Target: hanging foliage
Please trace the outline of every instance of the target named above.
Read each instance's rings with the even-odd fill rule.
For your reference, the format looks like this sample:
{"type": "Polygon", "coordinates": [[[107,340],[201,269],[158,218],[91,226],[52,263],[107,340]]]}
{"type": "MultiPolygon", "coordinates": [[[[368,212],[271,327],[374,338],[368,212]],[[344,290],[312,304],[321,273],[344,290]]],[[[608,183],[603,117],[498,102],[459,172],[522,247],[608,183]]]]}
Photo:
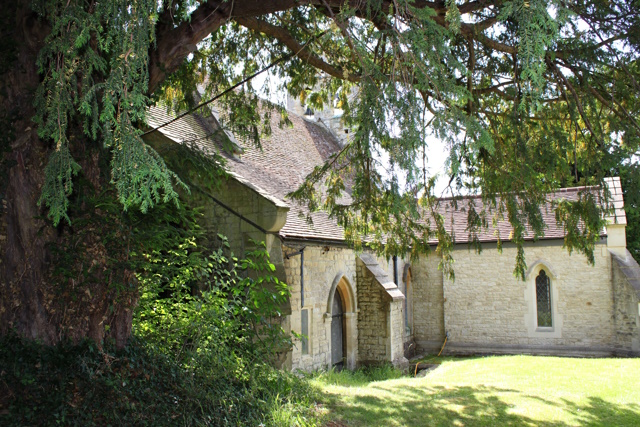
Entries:
{"type": "MultiPolygon", "coordinates": [[[[42,2],[38,13],[52,25],[38,61],[43,80],[36,97],[38,133],[53,143],[40,203],[45,204],[55,224],[64,218],[78,165],[69,151],[72,124],[81,122],[86,139],[99,141],[111,151],[111,180],[125,209],[135,205],[143,210],[176,198],[174,184],[182,185],[157,154],[139,139],[149,101],[162,99],[178,110],[189,106],[199,85],[206,99],[223,91],[246,76],[280,59],[263,90],[284,89],[313,109],[341,107],[343,123],[354,130],[345,149],[309,176],[307,183],[291,196],[313,209],[326,209],[345,228],[347,239],[358,248],[364,235],[372,247],[386,255],[430,252],[430,242],[437,241],[443,268],[451,274],[450,255],[455,239],[444,224],[432,173],[431,138],[439,138],[448,148],[447,171],[450,195],[482,194],[483,205],[476,221],[470,216],[470,233],[504,217],[511,223],[518,254],[515,273],[521,277],[526,267],[523,251],[525,236],[541,237],[544,232],[541,211],[551,191],[566,185],[602,185],[604,176],[611,172],[611,147],[622,146],[629,158],[638,151],[640,14],[637,1],[598,1],[590,3],[558,1],[430,2],[264,2],[260,4],[183,1],[90,2],[49,0],[42,2]],[[352,203],[348,208],[338,202],[342,192],[349,191],[352,203]]],[[[219,99],[223,125],[233,130],[240,139],[258,144],[261,136],[269,132],[269,115],[277,111],[286,126],[286,112],[280,107],[259,108],[258,89],[249,83],[219,99]]],[[[578,200],[561,202],[557,220],[566,230],[565,246],[593,258],[593,250],[603,224],[600,202],[608,200],[606,192],[592,198],[593,187],[578,200]]]]}

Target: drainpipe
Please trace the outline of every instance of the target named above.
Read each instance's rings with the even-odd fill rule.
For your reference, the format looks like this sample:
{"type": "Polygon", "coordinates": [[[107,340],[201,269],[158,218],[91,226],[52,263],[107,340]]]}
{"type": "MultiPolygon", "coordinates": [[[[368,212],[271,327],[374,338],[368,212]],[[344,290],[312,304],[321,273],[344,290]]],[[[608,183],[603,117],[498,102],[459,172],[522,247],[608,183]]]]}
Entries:
{"type": "Polygon", "coordinates": [[[397,263],[397,257],[395,254],[393,257],[393,274],[394,282],[398,287],[398,282],[397,263]]]}
{"type": "Polygon", "coordinates": [[[304,307],[304,249],[303,247],[300,251],[301,258],[300,267],[300,275],[301,295],[301,307],[304,307]]]}
{"type": "Polygon", "coordinates": [[[445,340],[442,347],[441,352],[445,345],[449,337],[449,333],[447,330],[445,318],[446,318],[446,309],[445,307],[446,297],[444,293],[445,281],[445,276],[444,269],[442,269],[442,276],[443,296],[443,329],[445,333],[445,340]]]}

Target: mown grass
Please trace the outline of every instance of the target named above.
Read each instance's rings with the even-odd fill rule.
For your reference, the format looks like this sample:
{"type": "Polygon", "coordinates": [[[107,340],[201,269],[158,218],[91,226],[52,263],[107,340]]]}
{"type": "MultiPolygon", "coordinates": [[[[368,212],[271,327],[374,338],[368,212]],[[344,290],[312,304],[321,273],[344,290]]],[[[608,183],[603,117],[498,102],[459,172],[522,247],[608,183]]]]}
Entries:
{"type": "Polygon", "coordinates": [[[323,389],[326,418],[350,426],[606,426],[640,426],[640,359],[584,359],[524,356],[495,356],[490,357],[458,359],[446,358],[430,358],[429,363],[441,363],[424,377],[413,378],[413,373],[398,378],[400,372],[387,367],[374,373],[329,372],[316,375],[311,382],[323,389]]]}

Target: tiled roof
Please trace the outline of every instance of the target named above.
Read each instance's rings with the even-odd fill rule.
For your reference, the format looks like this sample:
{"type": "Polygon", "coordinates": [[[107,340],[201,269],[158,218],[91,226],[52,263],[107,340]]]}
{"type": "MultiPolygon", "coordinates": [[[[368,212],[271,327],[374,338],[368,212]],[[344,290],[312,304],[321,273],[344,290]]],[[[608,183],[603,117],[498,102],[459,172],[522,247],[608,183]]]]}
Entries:
{"type": "MultiPolygon", "coordinates": [[[[317,239],[343,241],[344,237],[342,228],[324,212],[311,212],[313,227],[307,223],[308,209],[290,200],[285,200],[285,196],[299,187],[314,167],[322,164],[333,153],[340,149],[337,139],[324,127],[294,114],[290,113],[291,127],[286,126],[281,128],[278,124],[277,114],[272,114],[271,123],[271,136],[261,139],[261,149],[251,144],[244,144],[234,139],[235,143],[241,146],[243,152],[233,155],[220,151],[227,159],[227,168],[232,175],[245,184],[250,183],[259,194],[290,207],[285,225],[280,231],[280,235],[285,238],[317,239]]],[[[194,113],[158,130],[164,135],[177,143],[195,142],[202,147],[217,149],[211,138],[206,137],[216,133],[217,123],[214,117],[204,118],[194,113]]],[[[149,126],[156,127],[173,119],[163,108],[150,107],[148,119],[149,126]]]]}
{"type": "MultiPolygon", "coordinates": [[[[445,226],[454,236],[456,243],[469,243],[474,238],[467,229],[468,225],[467,219],[469,210],[473,208],[478,213],[483,212],[484,206],[481,196],[468,196],[458,200],[455,206],[452,199],[440,199],[438,205],[438,211],[445,219],[445,226]]],[[[551,202],[563,200],[573,201],[578,200],[581,192],[597,192],[597,187],[573,187],[561,189],[547,195],[547,203],[540,209],[543,221],[545,225],[543,239],[563,239],[565,235],[564,229],[556,221],[555,213],[551,202]]],[[[493,242],[499,239],[505,241],[510,240],[512,229],[506,215],[496,216],[494,210],[488,208],[486,217],[490,227],[481,230],[477,233],[477,239],[481,242],[493,242]],[[495,216],[495,224],[492,223],[495,216]]],[[[610,193],[610,203],[613,208],[612,212],[606,215],[606,221],[610,223],[626,225],[626,219],[621,186],[619,177],[604,178],[610,193]]],[[[529,228],[525,234],[525,240],[534,240],[533,231],[529,228]]],[[[603,230],[602,235],[606,235],[606,230],[603,230]]]]}
{"type": "Polygon", "coordinates": [[[621,186],[620,177],[611,177],[609,178],[605,178],[605,182],[610,192],[610,200],[614,211],[606,217],[609,223],[625,225],[627,224],[624,208],[623,192],[621,186]]]}
{"type": "MultiPolygon", "coordinates": [[[[343,229],[324,212],[311,212],[313,226],[307,223],[308,208],[286,199],[287,194],[297,189],[314,167],[320,165],[333,153],[340,149],[337,139],[325,127],[289,112],[292,127],[279,128],[276,113],[271,118],[271,136],[261,139],[261,149],[249,144],[241,144],[227,132],[234,143],[241,146],[241,152],[235,155],[220,153],[228,158],[227,167],[232,176],[278,205],[290,207],[285,225],[280,231],[282,238],[314,239],[336,241],[344,241],[343,229]]],[[[217,149],[209,136],[215,134],[218,127],[215,117],[204,118],[193,113],[159,130],[165,136],[179,143],[191,142],[210,149],[217,149]]],[[[452,199],[439,199],[438,212],[444,216],[446,227],[453,233],[456,243],[468,243],[472,238],[467,229],[467,214],[472,205],[479,214],[483,209],[483,202],[479,196],[468,196],[458,200],[456,209],[452,199]]],[[[494,227],[490,211],[488,217],[489,229],[479,231],[477,238],[481,242],[493,242],[499,239],[509,241],[512,228],[507,219],[499,219],[494,227]]],[[[607,182],[611,192],[614,212],[606,218],[612,223],[626,224],[619,178],[609,178],[607,182]]],[[[555,214],[549,204],[540,210],[546,225],[544,239],[562,239],[565,231],[556,224],[555,214]]],[[[548,201],[561,199],[576,200],[579,196],[580,191],[593,189],[578,187],[559,190],[549,195],[548,201]]],[[[155,127],[172,119],[162,108],[152,107],[148,119],[150,126],[155,127]]],[[[525,238],[534,239],[530,231],[525,238]]]]}
{"type": "MultiPolygon", "coordinates": [[[[454,204],[454,200],[449,198],[441,199],[438,202],[437,212],[444,217],[447,230],[452,234],[455,243],[470,243],[474,237],[468,230],[468,214],[471,209],[475,209],[476,213],[481,215],[485,207],[481,196],[465,196],[454,204]]],[[[508,220],[507,214],[498,215],[494,208],[488,207],[485,213],[488,228],[481,228],[477,233],[477,240],[481,242],[495,242],[499,240],[506,241],[511,240],[512,227],[508,220]]],[[[564,230],[557,225],[554,212],[551,207],[551,201],[560,199],[577,200],[580,190],[585,188],[571,188],[560,190],[547,196],[548,203],[540,209],[545,226],[543,239],[560,239],[564,237],[564,230]]],[[[528,229],[525,233],[525,240],[533,240],[534,236],[532,229],[528,229]]],[[[434,240],[432,244],[438,242],[434,240]]]]}

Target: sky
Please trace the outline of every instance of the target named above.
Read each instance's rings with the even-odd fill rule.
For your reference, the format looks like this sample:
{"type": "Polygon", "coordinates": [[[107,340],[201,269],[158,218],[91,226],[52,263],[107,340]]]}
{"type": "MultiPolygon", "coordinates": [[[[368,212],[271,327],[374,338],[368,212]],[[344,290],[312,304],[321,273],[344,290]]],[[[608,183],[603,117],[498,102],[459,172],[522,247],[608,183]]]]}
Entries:
{"type": "MultiPolygon", "coordinates": [[[[428,155],[429,162],[428,173],[432,175],[437,175],[435,190],[436,197],[447,197],[453,195],[446,191],[449,180],[449,178],[446,174],[446,162],[449,152],[449,150],[445,143],[432,136],[427,142],[429,150],[428,155]]],[[[255,77],[251,83],[260,96],[276,104],[286,106],[287,95],[285,91],[278,90],[277,86],[279,77],[272,75],[268,76],[268,73],[264,73],[255,77]],[[269,83],[270,93],[267,95],[262,89],[269,76],[269,83]]],[[[388,164],[388,160],[381,158],[380,161],[384,164],[388,164]]],[[[423,160],[421,159],[416,159],[417,162],[423,160]]],[[[405,183],[400,183],[401,187],[405,183]]]]}

